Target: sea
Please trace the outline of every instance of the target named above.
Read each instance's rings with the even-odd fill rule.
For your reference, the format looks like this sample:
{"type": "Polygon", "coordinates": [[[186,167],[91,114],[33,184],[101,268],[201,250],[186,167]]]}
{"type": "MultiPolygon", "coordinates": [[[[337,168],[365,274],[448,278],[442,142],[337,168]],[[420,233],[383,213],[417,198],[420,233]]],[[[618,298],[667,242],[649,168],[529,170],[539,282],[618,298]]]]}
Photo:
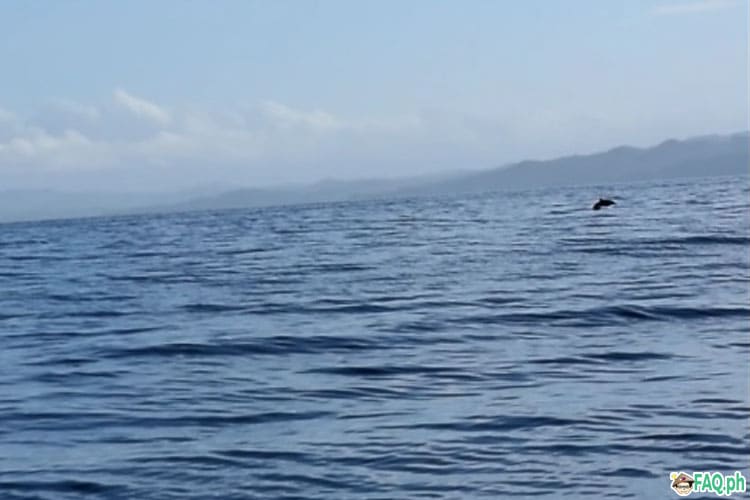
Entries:
{"type": "Polygon", "coordinates": [[[678,498],[670,488],[670,472],[715,471],[750,475],[750,183],[747,178],[716,177],[615,185],[328,203],[235,210],[120,216],[0,224],[0,498],[9,500],[110,499],[295,499],[344,500],[550,498],[678,498]],[[617,205],[597,211],[590,209],[599,196],[614,197],[617,205]]]}

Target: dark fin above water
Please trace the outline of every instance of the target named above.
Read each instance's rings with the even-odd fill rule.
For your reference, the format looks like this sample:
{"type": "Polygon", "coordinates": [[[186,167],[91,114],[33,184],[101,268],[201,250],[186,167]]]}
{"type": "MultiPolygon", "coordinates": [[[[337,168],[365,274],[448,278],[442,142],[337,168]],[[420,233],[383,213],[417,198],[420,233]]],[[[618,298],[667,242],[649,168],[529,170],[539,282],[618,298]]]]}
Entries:
{"type": "Polygon", "coordinates": [[[602,208],[603,207],[614,205],[616,204],[613,200],[601,198],[593,205],[592,209],[594,210],[598,210],[602,208]]]}

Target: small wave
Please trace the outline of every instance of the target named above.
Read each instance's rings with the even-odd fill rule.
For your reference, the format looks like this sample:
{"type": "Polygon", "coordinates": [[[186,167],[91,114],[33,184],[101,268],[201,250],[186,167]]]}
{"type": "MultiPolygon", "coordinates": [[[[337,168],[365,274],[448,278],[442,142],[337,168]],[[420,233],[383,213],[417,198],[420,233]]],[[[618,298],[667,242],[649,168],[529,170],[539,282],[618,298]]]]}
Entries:
{"type": "Polygon", "coordinates": [[[465,324],[534,324],[551,322],[571,326],[603,326],[614,322],[631,324],[634,320],[641,321],[665,321],[677,319],[708,319],[737,317],[742,318],[750,318],[750,307],[685,307],[663,306],[647,306],[624,304],[623,305],[607,306],[578,310],[555,310],[544,312],[512,313],[489,315],[466,315],[450,320],[454,323],[465,324]]]}
{"type": "Polygon", "coordinates": [[[352,366],[334,367],[316,368],[307,370],[303,373],[315,373],[363,377],[387,377],[418,374],[423,375],[434,375],[457,374],[462,372],[462,370],[454,367],[407,365],[394,366],[383,365],[379,366],[352,366]]]}
{"type": "Polygon", "coordinates": [[[13,261],[24,262],[29,261],[31,262],[36,261],[40,262],[55,261],[63,261],[68,259],[69,257],[62,255],[11,255],[6,257],[8,259],[13,261]]]}
{"type": "Polygon", "coordinates": [[[45,239],[15,239],[17,240],[3,241],[2,245],[7,248],[21,247],[30,246],[43,246],[49,244],[49,241],[45,239]]]}
{"type": "Polygon", "coordinates": [[[567,251],[587,254],[645,258],[658,258],[663,256],[665,252],[682,252],[689,251],[693,247],[704,247],[720,245],[729,245],[746,246],[750,245],[750,237],[721,235],[698,235],[673,238],[602,239],[595,238],[588,240],[577,238],[570,238],[561,240],[567,251]]]}
{"type": "Polygon", "coordinates": [[[660,360],[672,359],[674,355],[664,353],[646,352],[631,352],[613,351],[611,352],[587,355],[589,359],[605,361],[637,361],[660,360]]]}
{"type": "Polygon", "coordinates": [[[239,249],[221,250],[217,251],[217,255],[244,255],[251,254],[264,253],[276,251],[282,247],[261,247],[259,248],[251,248],[239,249]]]}
{"type": "Polygon", "coordinates": [[[344,273],[368,271],[374,269],[372,266],[349,263],[338,263],[336,264],[320,264],[313,266],[308,270],[314,273],[320,273],[324,274],[329,273],[344,273]]]}
{"type": "Polygon", "coordinates": [[[618,469],[603,471],[598,472],[597,474],[605,477],[619,477],[638,478],[651,477],[651,478],[660,477],[652,471],[644,469],[634,468],[628,467],[618,468],[618,469]]]}
{"type": "Polygon", "coordinates": [[[543,364],[566,365],[594,364],[598,364],[598,361],[584,357],[555,357],[551,358],[533,359],[528,362],[535,364],[543,364]]]}
{"type": "Polygon", "coordinates": [[[665,441],[670,442],[674,441],[686,443],[714,443],[735,444],[739,445],[743,444],[743,440],[722,434],[704,433],[680,433],[676,432],[667,434],[649,434],[630,437],[633,439],[651,441],[665,441]]]}
{"type": "Polygon", "coordinates": [[[750,237],[742,236],[712,235],[698,235],[679,238],[669,238],[649,240],[645,240],[643,243],[655,245],[663,244],[666,245],[743,245],[745,246],[750,245],[750,237]]]}
{"type": "Polygon", "coordinates": [[[125,258],[146,258],[167,256],[170,254],[167,252],[148,250],[144,250],[142,251],[138,251],[129,253],[122,256],[125,258]]]}
{"type": "Polygon", "coordinates": [[[736,399],[718,398],[699,398],[691,401],[691,404],[738,404],[742,402],[736,399]]]}
{"type": "Polygon", "coordinates": [[[65,494],[71,493],[78,494],[100,494],[112,492],[122,493],[127,489],[121,485],[110,485],[93,481],[71,480],[45,481],[0,481],[0,490],[20,491],[24,492],[43,491],[65,494]]]}
{"type": "Polygon", "coordinates": [[[283,303],[264,303],[255,305],[246,309],[247,314],[260,315],[289,314],[363,314],[386,313],[401,310],[402,306],[381,305],[368,302],[352,302],[346,301],[331,305],[326,305],[320,302],[306,305],[305,304],[283,303]]]}
{"type": "Polygon", "coordinates": [[[170,464],[181,464],[187,466],[199,467],[202,466],[227,468],[225,467],[239,466],[243,465],[241,461],[218,457],[211,455],[194,455],[166,454],[156,457],[134,457],[131,461],[141,464],[146,464],[150,463],[159,464],[164,464],[170,467],[175,467],[170,464]]]}
{"type": "Polygon", "coordinates": [[[82,311],[68,312],[64,315],[68,317],[93,318],[111,318],[125,316],[133,314],[133,312],[126,311],[112,310],[96,310],[92,311],[82,311]]]}
{"type": "Polygon", "coordinates": [[[31,316],[31,314],[27,313],[16,313],[14,314],[0,313],[0,321],[8,320],[13,319],[31,316]]]}
{"type": "Polygon", "coordinates": [[[220,341],[214,344],[183,342],[167,343],[141,347],[116,349],[100,352],[98,356],[109,358],[149,357],[211,357],[265,355],[275,355],[297,353],[337,352],[361,351],[387,348],[389,344],[378,337],[369,339],[352,337],[320,336],[302,337],[284,336],[275,336],[256,339],[252,341],[238,342],[226,342],[220,341]]]}
{"type": "Polygon", "coordinates": [[[219,451],[217,454],[234,459],[241,459],[239,460],[250,459],[264,461],[277,460],[304,463],[310,461],[311,457],[309,453],[300,452],[296,451],[278,450],[250,449],[237,449],[231,448],[219,451]]]}
{"type": "Polygon", "coordinates": [[[194,313],[214,313],[231,312],[247,310],[246,306],[233,305],[227,304],[201,303],[192,303],[181,306],[181,309],[187,312],[194,313]]]}
{"type": "Polygon", "coordinates": [[[393,427],[400,428],[440,430],[450,430],[460,432],[483,432],[490,431],[497,432],[526,429],[533,429],[549,427],[565,427],[574,426],[586,423],[585,420],[570,419],[544,416],[500,416],[492,418],[474,417],[466,417],[460,421],[436,423],[428,423],[406,424],[393,427]]]}
{"type": "Polygon", "coordinates": [[[113,301],[124,302],[138,298],[133,295],[95,295],[73,294],[60,294],[52,293],[45,296],[47,300],[58,302],[67,302],[76,304],[86,302],[100,302],[113,301]]]}
{"type": "Polygon", "coordinates": [[[361,487],[361,482],[338,479],[327,478],[321,475],[312,475],[288,473],[265,473],[259,476],[261,480],[278,482],[282,484],[289,484],[304,485],[308,487],[321,488],[325,491],[356,490],[361,487]]]}
{"type": "Polygon", "coordinates": [[[104,276],[108,279],[115,282],[130,282],[140,284],[175,284],[192,283],[196,282],[198,278],[194,276],[178,273],[149,273],[147,274],[111,275],[104,276]]]}
{"type": "Polygon", "coordinates": [[[81,430],[122,425],[134,428],[169,427],[220,427],[236,424],[258,424],[308,420],[331,417],[335,414],[328,411],[271,411],[228,415],[223,413],[205,414],[187,414],[171,416],[138,416],[134,415],[126,416],[118,412],[24,412],[10,413],[3,416],[3,422],[8,423],[15,422],[17,427],[27,430],[81,430]]]}
{"type": "Polygon", "coordinates": [[[665,360],[675,357],[674,355],[663,353],[641,352],[623,352],[613,351],[603,353],[586,355],[578,357],[558,357],[535,359],[529,361],[530,363],[548,365],[558,365],[562,366],[569,365],[596,365],[610,362],[614,362],[625,361],[623,362],[638,361],[665,360]]]}

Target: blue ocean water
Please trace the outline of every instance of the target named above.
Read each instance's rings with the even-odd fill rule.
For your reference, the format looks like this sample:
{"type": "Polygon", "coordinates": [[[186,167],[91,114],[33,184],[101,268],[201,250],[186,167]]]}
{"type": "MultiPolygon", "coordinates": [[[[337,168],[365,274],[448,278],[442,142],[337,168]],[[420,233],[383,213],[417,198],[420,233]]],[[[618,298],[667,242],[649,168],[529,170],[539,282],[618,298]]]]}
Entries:
{"type": "Polygon", "coordinates": [[[655,183],[164,215],[151,215],[7,224],[0,226],[0,493],[3,499],[276,499],[671,498],[669,471],[748,471],[750,394],[750,192],[747,178],[715,178],[655,183]],[[601,194],[617,197],[617,206],[596,212],[589,206],[601,194]]]}

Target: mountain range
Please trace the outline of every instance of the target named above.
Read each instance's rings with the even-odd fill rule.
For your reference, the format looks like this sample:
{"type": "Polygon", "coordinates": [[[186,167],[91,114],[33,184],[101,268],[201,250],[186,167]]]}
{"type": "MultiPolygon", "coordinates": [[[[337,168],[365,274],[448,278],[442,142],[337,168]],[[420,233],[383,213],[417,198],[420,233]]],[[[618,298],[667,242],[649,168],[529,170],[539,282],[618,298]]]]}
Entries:
{"type": "Polygon", "coordinates": [[[93,215],[221,209],[363,199],[381,197],[401,197],[498,190],[515,190],[529,188],[574,185],[603,185],[685,177],[702,177],[722,175],[750,175],[750,133],[742,132],[729,135],[709,135],[680,140],[671,139],[651,147],[642,148],[622,146],[598,153],[586,155],[575,155],[549,160],[528,160],[487,170],[457,172],[434,176],[394,179],[371,179],[347,181],[327,180],[305,186],[293,186],[270,189],[244,188],[217,192],[198,196],[194,193],[171,193],[158,195],[103,193],[62,193],[51,191],[0,191],[0,221],[89,216],[93,215]]]}

